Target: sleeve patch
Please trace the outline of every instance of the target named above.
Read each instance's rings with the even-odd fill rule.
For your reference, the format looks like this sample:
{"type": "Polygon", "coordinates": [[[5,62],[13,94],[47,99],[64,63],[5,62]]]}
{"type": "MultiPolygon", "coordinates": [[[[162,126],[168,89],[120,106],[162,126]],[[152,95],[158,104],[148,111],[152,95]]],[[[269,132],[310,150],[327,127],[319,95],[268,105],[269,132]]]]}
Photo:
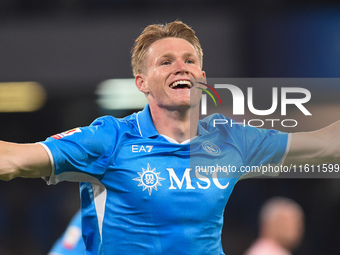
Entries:
{"type": "Polygon", "coordinates": [[[62,138],[66,136],[73,135],[75,133],[80,133],[81,131],[81,129],[79,128],[75,128],[70,130],[51,136],[52,138],[57,139],[57,140],[62,138]]]}

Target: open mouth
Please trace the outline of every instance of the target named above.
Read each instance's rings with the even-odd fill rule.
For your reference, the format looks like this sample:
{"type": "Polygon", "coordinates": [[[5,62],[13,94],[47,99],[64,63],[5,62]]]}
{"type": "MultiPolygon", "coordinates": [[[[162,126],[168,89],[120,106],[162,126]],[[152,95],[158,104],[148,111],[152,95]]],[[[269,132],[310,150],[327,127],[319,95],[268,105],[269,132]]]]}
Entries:
{"type": "Polygon", "coordinates": [[[171,83],[169,87],[173,89],[189,89],[193,86],[189,80],[178,80],[180,81],[176,81],[172,83],[171,83]]]}

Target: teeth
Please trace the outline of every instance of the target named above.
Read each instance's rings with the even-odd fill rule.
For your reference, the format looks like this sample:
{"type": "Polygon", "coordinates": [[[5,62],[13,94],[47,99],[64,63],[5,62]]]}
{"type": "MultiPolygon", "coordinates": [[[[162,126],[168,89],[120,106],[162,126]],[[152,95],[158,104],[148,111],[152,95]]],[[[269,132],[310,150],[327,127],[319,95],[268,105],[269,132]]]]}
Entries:
{"type": "Polygon", "coordinates": [[[187,84],[190,89],[192,85],[191,85],[190,81],[186,80],[179,80],[181,81],[177,81],[171,84],[170,87],[172,88],[176,87],[180,84],[187,84]]]}

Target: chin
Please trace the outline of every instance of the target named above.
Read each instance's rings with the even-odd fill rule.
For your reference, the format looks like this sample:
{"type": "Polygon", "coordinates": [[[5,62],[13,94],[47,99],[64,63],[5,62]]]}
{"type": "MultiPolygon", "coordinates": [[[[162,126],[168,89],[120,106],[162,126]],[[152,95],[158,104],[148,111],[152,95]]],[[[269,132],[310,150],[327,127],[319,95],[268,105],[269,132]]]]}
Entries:
{"type": "Polygon", "coordinates": [[[199,104],[189,101],[185,102],[183,102],[176,104],[178,106],[176,107],[180,107],[184,109],[192,109],[190,110],[194,109],[199,108],[199,104]]]}

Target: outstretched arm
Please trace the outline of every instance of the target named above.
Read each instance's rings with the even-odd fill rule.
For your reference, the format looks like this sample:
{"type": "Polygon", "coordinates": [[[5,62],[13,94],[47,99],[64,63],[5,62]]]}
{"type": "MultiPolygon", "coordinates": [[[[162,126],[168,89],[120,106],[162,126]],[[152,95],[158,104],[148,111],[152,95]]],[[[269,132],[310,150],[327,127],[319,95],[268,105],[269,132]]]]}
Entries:
{"type": "Polygon", "coordinates": [[[288,154],[286,159],[286,163],[311,163],[315,164],[326,163],[340,163],[340,120],[331,125],[321,129],[311,132],[306,132],[296,133],[292,134],[291,146],[288,154]]]}
{"type": "Polygon", "coordinates": [[[41,144],[19,144],[0,141],[0,180],[10,180],[17,177],[37,178],[39,177],[50,176],[51,172],[51,165],[49,157],[46,151],[41,144]]]}

